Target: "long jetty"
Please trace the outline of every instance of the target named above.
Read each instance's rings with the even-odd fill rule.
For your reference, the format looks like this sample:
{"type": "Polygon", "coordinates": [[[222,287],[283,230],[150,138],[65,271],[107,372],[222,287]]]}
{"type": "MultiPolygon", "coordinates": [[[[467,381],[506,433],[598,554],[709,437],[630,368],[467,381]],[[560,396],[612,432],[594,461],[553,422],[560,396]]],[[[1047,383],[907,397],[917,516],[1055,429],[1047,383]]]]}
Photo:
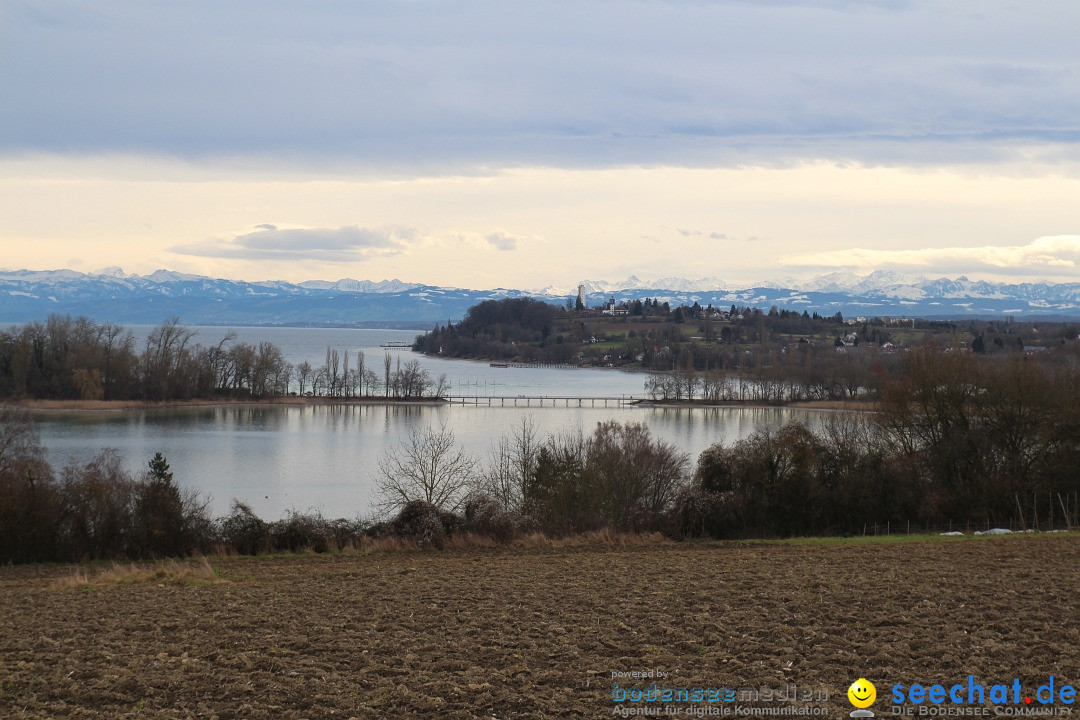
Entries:
{"type": "Polygon", "coordinates": [[[560,406],[595,407],[622,406],[634,404],[639,402],[643,399],[631,395],[610,396],[554,396],[546,395],[542,396],[508,395],[504,396],[490,395],[448,395],[443,397],[448,403],[455,404],[470,405],[543,407],[548,406],[555,407],[560,406]]]}
{"type": "Polygon", "coordinates": [[[511,362],[491,362],[490,366],[496,368],[503,368],[554,369],[580,369],[575,365],[564,363],[523,362],[511,362]]]}

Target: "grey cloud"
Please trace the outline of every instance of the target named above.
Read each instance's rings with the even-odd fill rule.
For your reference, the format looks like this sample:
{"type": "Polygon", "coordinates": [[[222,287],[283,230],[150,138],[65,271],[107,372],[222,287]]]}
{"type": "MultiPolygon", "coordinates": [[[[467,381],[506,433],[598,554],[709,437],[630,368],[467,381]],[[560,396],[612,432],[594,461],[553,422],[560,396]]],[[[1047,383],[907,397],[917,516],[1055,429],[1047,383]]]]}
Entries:
{"type": "Polygon", "coordinates": [[[351,226],[336,228],[282,229],[270,224],[256,225],[256,230],[227,240],[218,239],[186,245],[170,247],[170,251],[178,254],[227,259],[262,260],[312,260],[326,262],[357,262],[371,257],[400,254],[407,249],[409,242],[419,237],[419,232],[410,228],[373,229],[351,226]]]}
{"type": "Polygon", "coordinates": [[[486,239],[489,244],[501,251],[509,251],[517,249],[517,238],[509,236],[502,232],[497,232],[487,236],[486,239]]]}
{"type": "Polygon", "coordinates": [[[527,3],[468,0],[452,3],[277,3],[255,2],[130,3],[119,0],[69,0],[42,13],[31,0],[11,0],[6,4],[0,62],[0,155],[27,151],[153,153],[197,159],[253,156],[296,165],[433,169],[526,164],[593,166],[632,164],[735,165],[821,157],[901,163],[994,161],[1027,144],[1080,146],[1080,43],[1080,2],[1048,0],[1035,12],[1005,0],[954,0],[948,4],[885,0],[755,0],[527,3]]]}
{"type": "Polygon", "coordinates": [[[724,233],[718,232],[708,232],[684,228],[680,228],[676,231],[684,237],[705,236],[712,240],[727,240],[728,236],[724,233]]]}

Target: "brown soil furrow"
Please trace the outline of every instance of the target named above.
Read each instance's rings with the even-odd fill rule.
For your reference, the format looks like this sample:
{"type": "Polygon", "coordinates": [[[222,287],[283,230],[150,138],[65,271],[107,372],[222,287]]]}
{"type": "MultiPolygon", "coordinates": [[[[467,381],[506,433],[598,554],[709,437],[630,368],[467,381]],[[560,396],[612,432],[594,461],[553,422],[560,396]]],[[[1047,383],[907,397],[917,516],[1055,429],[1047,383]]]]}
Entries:
{"type": "Polygon", "coordinates": [[[625,548],[520,549],[260,558],[217,558],[210,561],[230,583],[206,586],[121,585],[71,589],[53,586],[70,568],[0,567],[0,718],[196,717],[289,719],[335,717],[551,718],[611,716],[611,672],[659,668],[673,685],[827,688],[831,718],[850,711],[845,688],[859,676],[878,682],[878,713],[886,712],[891,683],[964,681],[969,673],[988,683],[1019,680],[1032,689],[1053,674],[1059,683],[1080,684],[1080,541],[1073,535],[951,541],[795,544],[670,544],[625,548]]]}

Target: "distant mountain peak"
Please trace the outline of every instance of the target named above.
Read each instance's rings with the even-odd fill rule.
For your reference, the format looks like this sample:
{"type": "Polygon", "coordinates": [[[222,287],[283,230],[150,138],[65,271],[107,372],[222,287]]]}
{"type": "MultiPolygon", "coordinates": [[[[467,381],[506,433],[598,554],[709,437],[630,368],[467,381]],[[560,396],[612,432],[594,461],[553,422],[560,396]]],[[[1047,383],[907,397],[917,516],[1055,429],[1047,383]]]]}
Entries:
{"type": "Polygon", "coordinates": [[[677,277],[667,277],[654,280],[643,280],[635,275],[630,275],[624,280],[617,281],[595,280],[582,280],[573,287],[553,285],[529,291],[539,295],[576,296],[579,286],[583,286],[586,295],[599,294],[609,294],[615,292],[652,289],[661,290],[671,290],[683,292],[698,292],[719,290],[724,288],[726,284],[721,278],[711,277],[692,279],[677,277]]]}
{"type": "Polygon", "coordinates": [[[872,291],[876,291],[898,286],[916,286],[927,281],[925,277],[905,275],[888,270],[877,270],[863,275],[845,271],[832,272],[818,277],[808,282],[796,284],[798,289],[813,291],[862,293],[872,291]]]}
{"type": "Polygon", "coordinates": [[[298,283],[299,287],[321,290],[335,290],[343,292],[364,293],[387,293],[400,292],[420,287],[419,283],[407,283],[395,278],[391,280],[373,281],[345,278],[335,281],[310,280],[298,283]]]}
{"type": "MultiPolygon", "coordinates": [[[[577,295],[578,287],[548,287],[533,291],[499,288],[477,290],[403,282],[397,278],[375,281],[344,278],[334,281],[234,281],[160,269],[148,275],[128,274],[116,266],[90,274],[69,270],[0,270],[0,322],[40,321],[52,313],[87,315],[101,321],[155,323],[176,315],[191,324],[317,324],[348,325],[363,322],[441,322],[462,317],[468,308],[487,299],[535,297],[560,305],[577,295]]],[[[1080,284],[974,282],[967,277],[927,279],[881,270],[859,275],[848,272],[828,273],[806,283],[785,279],[734,289],[717,278],[643,280],[635,274],[616,282],[597,280],[583,282],[590,307],[614,295],[620,303],[651,298],[672,304],[771,307],[849,316],[992,317],[1043,316],[1080,317],[1080,284]]]]}
{"type": "Polygon", "coordinates": [[[98,270],[93,273],[94,274],[107,277],[124,278],[128,277],[122,268],[118,266],[110,266],[98,270]]]}
{"type": "Polygon", "coordinates": [[[142,276],[142,279],[149,280],[158,283],[184,282],[191,281],[208,280],[208,277],[171,271],[163,269],[159,269],[147,276],[142,276]]]}

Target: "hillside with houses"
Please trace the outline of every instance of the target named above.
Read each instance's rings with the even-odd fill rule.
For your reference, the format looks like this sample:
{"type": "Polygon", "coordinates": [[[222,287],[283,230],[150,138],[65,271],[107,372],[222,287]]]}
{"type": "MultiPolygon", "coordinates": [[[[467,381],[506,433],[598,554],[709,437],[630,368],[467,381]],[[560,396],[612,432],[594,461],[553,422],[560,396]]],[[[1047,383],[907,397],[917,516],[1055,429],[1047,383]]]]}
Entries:
{"type": "Polygon", "coordinates": [[[935,347],[945,352],[968,353],[997,358],[1033,357],[1052,362],[1080,361],[1080,322],[1023,322],[1008,318],[1000,320],[939,321],[898,317],[845,317],[839,312],[829,316],[786,309],[730,305],[724,308],[697,303],[675,306],[649,298],[619,304],[613,297],[598,305],[588,306],[580,301],[561,309],[529,298],[486,301],[470,308],[462,322],[440,325],[417,339],[414,349],[432,356],[486,360],[499,363],[539,363],[581,367],[607,367],[653,372],[656,376],[645,392],[656,400],[777,401],[864,399],[877,394],[891,378],[896,377],[904,356],[917,348],[935,347]]]}

